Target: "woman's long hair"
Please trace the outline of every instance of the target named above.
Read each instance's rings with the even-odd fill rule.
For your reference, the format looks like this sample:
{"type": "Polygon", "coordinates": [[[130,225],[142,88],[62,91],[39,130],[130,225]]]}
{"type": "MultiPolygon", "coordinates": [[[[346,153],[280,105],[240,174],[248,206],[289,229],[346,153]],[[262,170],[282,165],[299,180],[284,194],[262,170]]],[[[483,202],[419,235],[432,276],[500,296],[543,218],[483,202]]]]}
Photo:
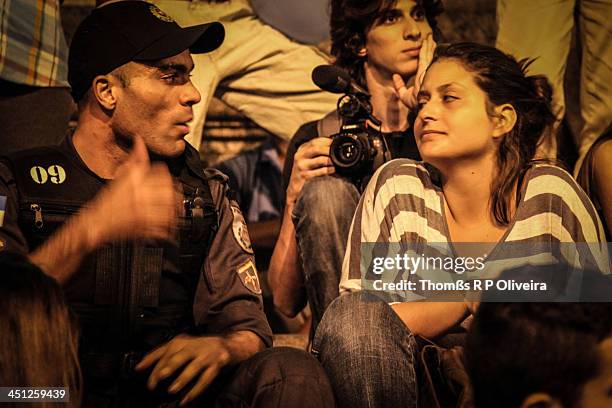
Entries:
{"type": "MultiPolygon", "coordinates": [[[[63,297],[62,291],[58,283],[21,255],[6,252],[0,254],[0,387],[68,387],[70,395],[69,407],[79,407],[81,398],[81,375],[77,356],[78,334],[63,297]]],[[[58,406],[51,403],[38,403],[42,407],[58,406]]]]}
{"type": "Polygon", "coordinates": [[[552,89],[547,79],[540,75],[527,76],[526,70],[531,61],[525,60],[518,61],[513,57],[493,47],[479,44],[466,42],[440,45],[436,49],[432,63],[439,60],[450,59],[460,62],[465,69],[474,74],[475,82],[487,96],[487,110],[490,117],[494,115],[493,107],[505,104],[511,104],[516,111],[517,119],[513,129],[502,137],[497,155],[497,167],[498,173],[491,184],[491,208],[495,221],[500,225],[509,225],[512,212],[510,206],[512,198],[516,193],[516,186],[533,160],[538,142],[545,131],[549,130],[555,119],[551,109],[552,89]]]}

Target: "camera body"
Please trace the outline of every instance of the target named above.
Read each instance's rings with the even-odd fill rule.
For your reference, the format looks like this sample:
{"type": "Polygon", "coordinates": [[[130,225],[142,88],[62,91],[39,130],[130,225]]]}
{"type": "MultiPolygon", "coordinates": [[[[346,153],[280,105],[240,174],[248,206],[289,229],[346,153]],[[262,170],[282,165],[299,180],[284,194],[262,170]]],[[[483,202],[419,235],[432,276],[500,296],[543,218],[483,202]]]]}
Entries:
{"type": "Polygon", "coordinates": [[[386,154],[389,150],[380,131],[369,131],[365,124],[368,119],[377,126],[381,124],[372,114],[372,109],[369,99],[369,95],[362,93],[347,93],[338,100],[337,111],[343,122],[339,132],[331,136],[333,140],[330,149],[330,158],[338,174],[353,179],[361,179],[372,174],[376,169],[386,161],[386,154]]]}

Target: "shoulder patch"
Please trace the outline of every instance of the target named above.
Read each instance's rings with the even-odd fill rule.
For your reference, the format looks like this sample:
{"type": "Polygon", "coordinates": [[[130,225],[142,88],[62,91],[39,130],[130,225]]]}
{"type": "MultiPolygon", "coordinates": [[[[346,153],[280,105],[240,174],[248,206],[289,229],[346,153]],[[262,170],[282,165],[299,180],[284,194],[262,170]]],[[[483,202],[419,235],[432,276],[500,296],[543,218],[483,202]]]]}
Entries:
{"type": "Polygon", "coordinates": [[[249,259],[248,261],[239,267],[236,271],[240,279],[244,286],[252,292],[258,294],[262,293],[260,285],[256,268],[252,260],[249,259]]]}
{"type": "Polygon", "coordinates": [[[241,211],[235,202],[231,202],[230,206],[232,213],[233,218],[232,223],[232,230],[234,238],[240,247],[246,252],[250,254],[254,253],[248,232],[247,226],[241,211]]]}

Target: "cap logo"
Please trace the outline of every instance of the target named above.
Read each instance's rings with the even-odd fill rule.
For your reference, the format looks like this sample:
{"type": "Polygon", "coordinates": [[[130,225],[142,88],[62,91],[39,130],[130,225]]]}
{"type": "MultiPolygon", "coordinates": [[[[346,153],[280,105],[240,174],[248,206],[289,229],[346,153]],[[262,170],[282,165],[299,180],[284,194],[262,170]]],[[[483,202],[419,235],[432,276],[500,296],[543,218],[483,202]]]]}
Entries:
{"type": "Polygon", "coordinates": [[[150,12],[157,18],[162,21],[167,22],[174,22],[174,20],[160,9],[157,7],[153,5],[152,4],[149,8],[150,12]]]}

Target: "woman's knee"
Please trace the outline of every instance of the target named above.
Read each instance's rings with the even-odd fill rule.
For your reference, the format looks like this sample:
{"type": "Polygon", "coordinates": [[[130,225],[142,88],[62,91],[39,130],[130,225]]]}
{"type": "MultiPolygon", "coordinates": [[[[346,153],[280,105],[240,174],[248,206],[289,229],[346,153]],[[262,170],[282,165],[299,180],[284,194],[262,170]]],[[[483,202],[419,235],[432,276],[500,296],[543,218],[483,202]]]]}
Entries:
{"type": "Polygon", "coordinates": [[[383,345],[396,341],[391,338],[393,332],[402,336],[411,336],[408,330],[390,307],[376,296],[365,292],[357,292],[341,296],[334,300],[327,309],[318,327],[313,344],[313,351],[318,352],[331,352],[335,354],[339,352],[356,351],[366,348],[373,352],[376,348],[387,348],[383,345]]]}

